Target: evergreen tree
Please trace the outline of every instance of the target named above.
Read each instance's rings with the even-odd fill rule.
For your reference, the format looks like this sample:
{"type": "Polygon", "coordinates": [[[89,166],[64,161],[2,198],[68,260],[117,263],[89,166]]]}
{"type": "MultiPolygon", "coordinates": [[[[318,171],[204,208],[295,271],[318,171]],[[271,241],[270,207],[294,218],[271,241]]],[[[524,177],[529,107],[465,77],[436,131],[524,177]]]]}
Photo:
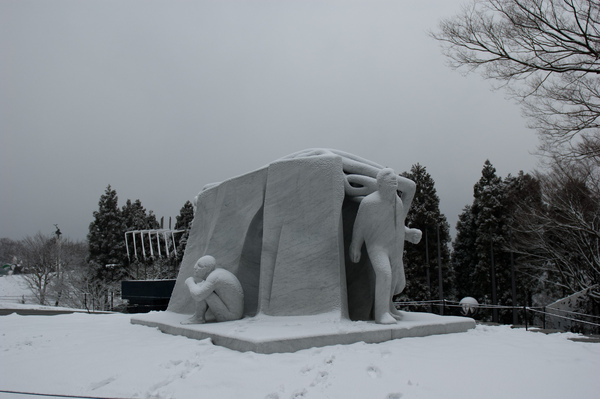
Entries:
{"type": "MultiPolygon", "coordinates": [[[[142,205],[139,199],[132,203],[130,199],[127,199],[126,203],[122,208],[122,217],[126,232],[130,232],[140,230],[146,230],[148,225],[147,220],[148,216],[146,210],[142,205]]],[[[143,254],[139,251],[141,244],[140,240],[144,240],[144,248],[148,248],[149,240],[147,236],[142,237],[137,233],[135,238],[136,244],[135,246],[133,238],[130,234],[127,241],[129,255],[128,262],[135,262],[139,260],[144,260],[143,254]]]]}
{"type": "Polygon", "coordinates": [[[473,296],[473,282],[472,278],[477,262],[477,258],[475,242],[476,240],[476,227],[473,218],[471,206],[466,205],[459,217],[456,227],[457,233],[453,245],[452,260],[452,264],[455,275],[455,283],[456,295],[458,299],[468,296],[473,296]]]}
{"type": "MultiPolygon", "coordinates": [[[[147,229],[157,229],[161,228],[161,224],[158,221],[156,216],[151,209],[148,213],[146,220],[147,229]]],[[[138,201],[140,200],[135,200],[138,201]]]]}
{"type": "Polygon", "coordinates": [[[119,280],[127,274],[127,267],[125,262],[126,254],[124,235],[125,231],[125,223],[123,222],[122,213],[118,206],[118,197],[116,192],[109,184],[104,193],[100,198],[99,203],[99,209],[93,213],[94,219],[89,226],[88,240],[89,248],[88,260],[94,269],[95,273],[95,278],[107,282],[119,280]]]}
{"type": "Polygon", "coordinates": [[[439,236],[443,284],[443,294],[445,298],[453,297],[453,275],[448,246],[450,241],[449,226],[444,215],[440,213],[439,205],[440,201],[435,188],[435,182],[424,166],[417,163],[411,167],[411,171],[402,175],[416,182],[416,193],[410,210],[407,216],[407,225],[420,229],[423,233],[423,237],[419,244],[405,244],[405,270],[407,282],[406,289],[399,298],[403,300],[419,301],[439,298],[439,278],[437,257],[438,253],[438,243],[437,234],[439,226],[439,236]],[[426,248],[429,252],[429,266],[427,260],[426,248]]]}
{"type": "Polygon", "coordinates": [[[181,229],[182,230],[189,230],[194,217],[194,208],[192,203],[188,199],[180,210],[180,214],[176,217],[176,221],[175,228],[177,230],[181,229]]]}
{"type": "MultiPolygon", "coordinates": [[[[527,270],[527,265],[511,249],[512,226],[522,204],[532,202],[539,201],[539,195],[535,189],[536,183],[532,177],[521,172],[515,177],[510,175],[504,180],[496,174],[496,170],[488,159],[483,166],[481,178],[474,186],[474,195],[473,204],[464,208],[457,224],[457,234],[453,247],[452,262],[455,271],[458,297],[471,296],[483,303],[512,306],[531,304],[535,281],[527,270]],[[513,301],[513,264],[516,297],[513,301]]],[[[513,321],[511,311],[497,311],[494,318],[507,323],[513,321]]]]}
{"type": "Polygon", "coordinates": [[[180,210],[180,214],[176,218],[175,230],[185,230],[184,232],[177,236],[176,240],[177,250],[177,263],[179,264],[182,260],[183,256],[186,246],[194,216],[194,208],[191,202],[188,200],[183,206],[180,210]]]}
{"type": "Polygon", "coordinates": [[[127,231],[142,230],[148,229],[149,224],[148,221],[148,215],[145,208],[142,205],[139,199],[132,203],[130,199],[128,199],[125,204],[122,208],[122,217],[127,231]]]}
{"type": "Polygon", "coordinates": [[[496,175],[496,171],[490,161],[486,160],[483,167],[481,177],[474,187],[474,200],[471,210],[474,223],[476,227],[476,235],[475,246],[477,258],[472,278],[473,282],[473,295],[476,299],[491,303],[498,303],[498,286],[504,286],[503,267],[497,267],[502,263],[500,257],[501,249],[506,246],[503,235],[505,193],[501,178],[496,175]],[[496,297],[494,298],[494,289],[491,284],[495,280],[496,297]],[[495,270],[491,269],[493,265],[495,270]]]}

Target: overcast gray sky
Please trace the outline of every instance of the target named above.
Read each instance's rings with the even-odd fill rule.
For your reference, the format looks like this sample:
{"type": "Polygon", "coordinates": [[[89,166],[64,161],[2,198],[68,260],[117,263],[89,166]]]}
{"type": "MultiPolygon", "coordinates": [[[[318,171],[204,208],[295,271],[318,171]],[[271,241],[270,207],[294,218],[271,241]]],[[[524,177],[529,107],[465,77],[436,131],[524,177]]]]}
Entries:
{"type": "Polygon", "coordinates": [[[425,166],[435,181],[442,209],[453,228],[464,205],[472,203],[472,188],[488,158],[502,175],[535,169],[536,135],[526,127],[519,108],[475,74],[465,77],[447,67],[437,42],[427,35],[444,18],[458,13],[463,0],[391,1],[153,1],[51,1],[3,0],[0,4],[0,237],[19,239],[39,232],[52,234],[57,223],[66,237],[84,240],[101,196],[109,183],[118,192],[120,205],[139,198],[145,207],[168,220],[206,184],[246,173],[303,148],[330,147],[353,153],[403,172],[417,162],[425,166]]]}

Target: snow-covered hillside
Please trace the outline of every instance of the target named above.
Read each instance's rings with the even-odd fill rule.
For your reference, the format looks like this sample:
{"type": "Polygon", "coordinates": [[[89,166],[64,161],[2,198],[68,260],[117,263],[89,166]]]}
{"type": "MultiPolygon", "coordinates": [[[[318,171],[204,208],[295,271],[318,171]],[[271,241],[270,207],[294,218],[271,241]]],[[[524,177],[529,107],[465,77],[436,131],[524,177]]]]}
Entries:
{"type": "Polygon", "coordinates": [[[35,301],[33,294],[27,285],[22,275],[10,275],[0,276],[0,303],[24,303],[34,303],[35,301]]]}

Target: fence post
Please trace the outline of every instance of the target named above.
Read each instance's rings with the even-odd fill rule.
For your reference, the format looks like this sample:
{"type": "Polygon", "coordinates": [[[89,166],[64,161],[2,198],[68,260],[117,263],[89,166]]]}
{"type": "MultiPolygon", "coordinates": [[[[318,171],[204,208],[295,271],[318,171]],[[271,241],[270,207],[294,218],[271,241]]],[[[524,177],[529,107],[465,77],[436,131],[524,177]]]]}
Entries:
{"type": "Polygon", "coordinates": [[[543,310],[543,329],[546,329],[546,308],[544,305],[543,310]]]}
{"type": "Polygon", "coordinates": [[[527,310],[526,306],[523,306],[524,315],[526,331],[528,331],[528,323],[527,310]]]}
{"type": "Polygon", "coordinates": [[[441,259],[441,246],[440,242],[439,223],[437,223],[437,242],[438,270],[438,288],[440,300],[444,301],[443,305],[441,309],[442,312],[441,315],[444,315],[445,306],[443,286],[443,277],[441,259]]]}

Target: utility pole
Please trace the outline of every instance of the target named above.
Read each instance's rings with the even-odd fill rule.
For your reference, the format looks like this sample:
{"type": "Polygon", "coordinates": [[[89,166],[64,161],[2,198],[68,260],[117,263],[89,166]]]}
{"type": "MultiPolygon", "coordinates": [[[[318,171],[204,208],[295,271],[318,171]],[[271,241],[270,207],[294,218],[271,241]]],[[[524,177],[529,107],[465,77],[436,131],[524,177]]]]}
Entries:
{"type": "Polygon", "coordinates": [[[60,278],[60,266],[61,246],[61,236],[62,234],[57,224],[54,224],[56,231],[55,230],[57,249],[57,266],[56,268],[58,277],[60,278]]]}
{"type": "Polygon", "coordinates": [[[512,295],[512,301],[513,311],[512,309],[513,317],[513,325],[516,325],[518,322],[518,316],[516,307],[517,305],[516,282],[515,275],[514,254],[513,252],[512,229],[509,230],[510,253],[511,273],[512,295]]]}
{"type": "Polygon", "coordinates": [[[427,299],[429,302],[429,309],[430,313],[433,313],[433,306],[431,302],[431,295],[432,289],[431,285],[430,264],[428,244],[428,228],[426,225],[425,230],[425,247],[426,251],[425,255],[426,259],[426,271],[428,291],[427,294],[427,299]]]}
{"type": "Polygon", "coordinates": [[[492,319],[494,323],[498,323],[499,320],[498,315],[497,303],[496,280],[495,265],[494,258],[493,237],[492,230],[490,227],[490,249],[491,271],[492,297],[492,302],[493,310],[492,319]]]}
{"type": "Polygon", "coordinates": [[[440,241],[439,224],[438,222],[437,226],[437,245],[438,249],[437,253],[438,259],[438,282],[439,298],[442,303],[440,306],[440,314],[444,316],[444,311],[445,305],[444,301],[443,282],[443,278],[441,258],[441,246],[440,241]]]}
{"type": "Polygon", "coordinates": [[[59,286],[59,290],[56,299],[55,306],[58,306],[60,299],[62,295],[62,281],[61,258],[61,236],[62,234],[57,224],[54,224],[56,231],[55,230],[56,239],[57,253],[56,270],[57,278],[59,286]]]}

